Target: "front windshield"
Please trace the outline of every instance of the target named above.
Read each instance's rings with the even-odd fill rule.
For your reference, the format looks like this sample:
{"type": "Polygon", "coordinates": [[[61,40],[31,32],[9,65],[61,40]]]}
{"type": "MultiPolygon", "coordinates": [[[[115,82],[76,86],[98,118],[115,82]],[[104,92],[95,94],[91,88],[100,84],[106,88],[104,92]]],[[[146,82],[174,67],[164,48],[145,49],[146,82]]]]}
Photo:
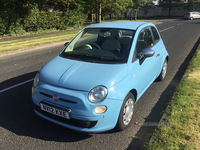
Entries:
{"type": "Polygon", "coordinates": [[[91,62],[102,63],[126,63],[127,61],[135,31],[133,30],[118,29],[108,28],[86,28],[79,33],[65,48],[63,52],[62,52],[60,56],[65,58],[91,62]]]}

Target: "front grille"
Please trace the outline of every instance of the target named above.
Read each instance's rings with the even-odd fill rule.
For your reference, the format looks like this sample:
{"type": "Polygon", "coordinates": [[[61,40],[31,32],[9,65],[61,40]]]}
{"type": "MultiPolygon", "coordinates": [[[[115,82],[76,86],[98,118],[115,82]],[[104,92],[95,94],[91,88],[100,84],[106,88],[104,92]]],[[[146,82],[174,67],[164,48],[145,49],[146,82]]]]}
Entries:
{"type": "Polygon", "coordinates": [[[74,119],[73,118],[67,119],[51,114],[40,109],[41,108],[33,103],[34,109],[40,113],[50,118],[63,123],[74,126],[84,128],[90,128],[94,127],[97,123],[97,121],[86,121],[82,120],[74,119]]]}
{"type": "MultiPolygon", "coordinates": [[[[70,100],[67,100],[63,98],[59,98],[59,100],[64,102],[76,104],[78,103],[70,100]]],[[[53,96],[49,94],[41,92],[38,92],[41,94],[47,97],[52,98],[53,98],[53,96]]]]}
{"type": "Polygon", "coordinates": [[[50,95],[42,92],[38,92],[41,94],[47,97],[52,98],[54,97],[50,95]]]}

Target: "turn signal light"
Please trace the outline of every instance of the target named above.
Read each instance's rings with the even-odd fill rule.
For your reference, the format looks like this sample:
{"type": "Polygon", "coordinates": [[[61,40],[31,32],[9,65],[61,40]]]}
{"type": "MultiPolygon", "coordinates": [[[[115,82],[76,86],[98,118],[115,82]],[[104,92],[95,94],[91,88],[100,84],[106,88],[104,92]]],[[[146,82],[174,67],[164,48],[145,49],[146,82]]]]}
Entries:
{"type": "Polygon", "coordinates": [[[106,106],[102,105],[100,106],[99,106],[95,108],[95,113],[100,114],[101,114],[105,112],[106,112],[107,108],[106,106]]]}

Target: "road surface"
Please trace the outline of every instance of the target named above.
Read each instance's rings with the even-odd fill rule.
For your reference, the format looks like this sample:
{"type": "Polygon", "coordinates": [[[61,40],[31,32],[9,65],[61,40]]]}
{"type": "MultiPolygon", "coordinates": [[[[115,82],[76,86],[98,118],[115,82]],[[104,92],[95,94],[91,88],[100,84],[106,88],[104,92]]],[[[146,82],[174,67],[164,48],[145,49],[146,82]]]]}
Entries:
{"type": "Polygon", "coordinates": [[[154,82],[136,104],[135,108],[134,121],[128,129],[121,132],[116,132],[113,130],[101,133],[91,134],[82,133],[61,127],[45,120],[39,117],[33,112],[31,98],[31,91],[32,81],[37,71],[48,61],[60,53],[64,46],[62,44],[50,45],[50,47],[42,47],[38,49],[6,56],[0,57],[0,138],[0,149],[35,149],[40,150],[49,149],[56,150],[54,149],[80,150],[84,149],[91,150],[97,149],[112,150],[125,150],[142,149],[141,146],[146,142],[148,142],[161,117],[163,112],[172,96],[176,86],[179,82],[189,61],[192,57],[196,49],[195,44],[199,42],[200,30],[200,20],[163,20],[163,23],[157,25],[163,40],[170,55],[167,76],[165,80],[161,82],[154,82]]]}

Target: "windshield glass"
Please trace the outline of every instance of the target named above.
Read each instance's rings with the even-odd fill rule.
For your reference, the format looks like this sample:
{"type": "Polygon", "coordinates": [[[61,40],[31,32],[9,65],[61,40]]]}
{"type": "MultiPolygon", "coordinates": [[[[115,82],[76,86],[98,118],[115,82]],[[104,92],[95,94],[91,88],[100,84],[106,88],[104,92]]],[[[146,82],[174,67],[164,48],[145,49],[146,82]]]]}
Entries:
{"type": "Polygon", "coordinates": [[[118,29],[108,28],[86,28],[79,33],[67,46],[61,54],[60,56],[65,58],[91,62],[102,63],[126,63],[127,61],[135,31],[133,30],[118,29]]]}

